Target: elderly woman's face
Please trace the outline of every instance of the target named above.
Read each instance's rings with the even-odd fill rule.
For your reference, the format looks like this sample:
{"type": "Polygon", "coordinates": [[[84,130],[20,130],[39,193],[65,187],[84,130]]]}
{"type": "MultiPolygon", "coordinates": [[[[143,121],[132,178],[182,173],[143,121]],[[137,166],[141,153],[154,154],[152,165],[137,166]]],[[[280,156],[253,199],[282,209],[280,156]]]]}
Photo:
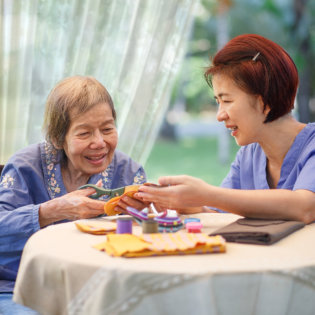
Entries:
{"type": "Polygon", "coordinates": [[[63,148],[68,159],[68,163],[67,166],[71,172],[79,172],[77,173],[92,175],[104,171],[111,162],[118,141],[118,137],[115,123],[110,106],[106,103],[101,103],[94,106],[86,112],[78,116],[74,113],[70,113],[70,126],[65,138],[63,148]]]}

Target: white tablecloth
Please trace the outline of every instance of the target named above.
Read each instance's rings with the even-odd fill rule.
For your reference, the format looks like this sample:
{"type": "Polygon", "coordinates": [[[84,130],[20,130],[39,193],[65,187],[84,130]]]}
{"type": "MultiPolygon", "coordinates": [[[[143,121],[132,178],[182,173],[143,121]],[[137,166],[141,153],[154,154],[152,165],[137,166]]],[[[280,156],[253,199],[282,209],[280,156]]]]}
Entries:
{"type": "MultiPolygon", "coordinates": [[[[132,258],[114,258],[91,247],[105,240],[105,236],[99,236],[81,233],[72,222],[48,227],[38,232],[31,237],[25,246],[14,292],[14,300],[38,311],[42,314],[151,314],[169,314],[258,315],[294,315],[315,314],[315,252],[314,248],[315,232],[315,224],[309,225],[271,246],[227,243],[227,252],[218,254],[132,258]]],[[[203,232],[211,232],[238,219],[238,216],[230,214],[198,214],[204,226],[203,232]]]]}

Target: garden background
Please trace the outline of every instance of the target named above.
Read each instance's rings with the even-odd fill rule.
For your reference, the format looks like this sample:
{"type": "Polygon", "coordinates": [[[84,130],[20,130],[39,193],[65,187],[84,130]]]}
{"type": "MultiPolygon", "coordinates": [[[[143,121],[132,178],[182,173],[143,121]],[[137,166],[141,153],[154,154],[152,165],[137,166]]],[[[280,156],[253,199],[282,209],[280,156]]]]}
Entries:
{"type": "Polygon", "coordinates": [[[156,181],[159,176],[166,175],[186,174],[199,177],[212,184],[219,185],[226,174],[238,148],[233,139],[215,119],[216,106],[210,89],[203,78],[204,69],[209,65],[211,56],[231,38],[240,34],[249,33],[255,33],[266,37],[276,42],[286,49],[292,57],[298,67],[300,78],[300,83],[294,115],[302,122],[314,122],[315,116],[315,1],[305,0],[203,0],[196,11],[193,27],[184,61],[177,76],[176,82],[172,95],[171,103],[159,136],[145,165],[149,179],[156,181]]]}

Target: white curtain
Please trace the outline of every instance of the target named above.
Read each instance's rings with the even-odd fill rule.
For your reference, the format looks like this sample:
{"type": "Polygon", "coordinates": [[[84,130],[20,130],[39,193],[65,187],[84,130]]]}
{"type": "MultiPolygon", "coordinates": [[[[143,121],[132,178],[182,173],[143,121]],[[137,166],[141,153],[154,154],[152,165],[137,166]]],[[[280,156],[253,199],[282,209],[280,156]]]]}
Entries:
{"type": "Polygon", "coordinates": [[[41,128],[45,102],[49,92],[58,81],[65,77],[73,75],[92,75],[104,84],[113,97],[118,116],[119,148],[141,163],[145,163],[155,139],[168,104],[174,76],[181,62],[192,23],[193,12],[198,1],[194,0],[1,0],[0,5],[0,153],[0,164],[4,164],[15,151],[29,144],[43,139],[41,128]]]}

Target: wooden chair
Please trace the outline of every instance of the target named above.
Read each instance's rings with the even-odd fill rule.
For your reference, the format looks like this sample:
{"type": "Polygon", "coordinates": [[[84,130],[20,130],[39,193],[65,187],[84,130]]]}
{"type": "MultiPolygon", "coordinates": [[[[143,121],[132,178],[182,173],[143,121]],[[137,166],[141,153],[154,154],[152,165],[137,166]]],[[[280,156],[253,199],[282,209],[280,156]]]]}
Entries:
{"type": "Polygon", "coordinates": [[[2,171],[4,167],[4,165],[0,164],[0,177],[2,172],[2,171]]]}

